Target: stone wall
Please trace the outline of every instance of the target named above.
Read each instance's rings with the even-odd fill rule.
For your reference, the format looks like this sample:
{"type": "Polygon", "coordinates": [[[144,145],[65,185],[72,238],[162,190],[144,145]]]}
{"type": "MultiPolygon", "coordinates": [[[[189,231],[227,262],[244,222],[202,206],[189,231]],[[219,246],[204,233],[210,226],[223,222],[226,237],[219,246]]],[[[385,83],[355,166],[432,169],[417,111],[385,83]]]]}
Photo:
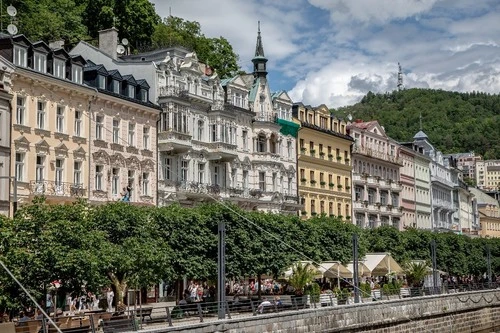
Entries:
{"type": "MultiPolygon", "coordinates": [[[[451,332],[455,333],[468,332],[495,332],[495,326],[500,326],[500,291],[495,290],[461,293],[386,301],[381,301],[351,305],[275,313],[181,326],[147,330],[151,332],[207,333],[212,332],[243,333],[258,333],[271,332],[275,333],[336,332],[348,333],[355,332],[391,333],[402,332],[451,332]]],[[[499,332],[500,327],[496,327],[499,332]]]]}

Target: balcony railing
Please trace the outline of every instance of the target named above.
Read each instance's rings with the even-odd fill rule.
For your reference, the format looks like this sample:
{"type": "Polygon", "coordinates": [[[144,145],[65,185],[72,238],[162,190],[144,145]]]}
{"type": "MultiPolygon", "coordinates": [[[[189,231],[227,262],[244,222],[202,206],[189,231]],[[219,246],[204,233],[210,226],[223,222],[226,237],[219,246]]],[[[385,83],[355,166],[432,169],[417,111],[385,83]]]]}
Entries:
{"type": "Polygon", "coordinates": [[[179,88],[180,87],[170,85],[168,86],[160,87],[159,90],[159,96],[162,97],[187,97],[187,90],[179,88]]]}
{"type": "Polygon", "coordinates": [[[358,146],[355,145],[353,148],[353,153],[356,153],[364,155],[382,160],[396,164],[401,165],[402,165],[402,159],[399,157],[375,150],[370,148],[358,146]]]}
{"type": "Polygon", "coordinates": [[[50,181],[45,180],[43,181],[31,181],[29,186],[30,194],[37,195],[55,196],[80,197],[85,196],[86,190],[83,184],[79,184],[62,182],[50,181]]]}

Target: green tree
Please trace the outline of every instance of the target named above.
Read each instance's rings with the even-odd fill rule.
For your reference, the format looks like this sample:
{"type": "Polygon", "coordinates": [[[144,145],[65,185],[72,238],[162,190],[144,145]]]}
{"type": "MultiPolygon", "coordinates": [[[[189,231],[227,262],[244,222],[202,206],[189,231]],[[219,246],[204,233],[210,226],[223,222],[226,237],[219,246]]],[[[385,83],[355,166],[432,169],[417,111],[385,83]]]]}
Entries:
{"type": "Polygon", "coordinates": [[[407,263],[404,267],[404,273],[406,276],[408,284],[412,287],[422,287],[425,278],[429,273],[429,268],[425,261],[421,261],[419,262],[411,262],[407,263]]]}
{"type": "Polygon", "coordinates": [[[188,21],[178,17],[168,16],[163,22],[158,24],[152,37],[154,47],[159,48],[175,46],[180,46],[196,52],[198,58],[201,62],[206,63],[216,70],[220,78],[232,77],[237,74],[239,70],[238,61],[238,56],[234,51],[230,43],[224,37],[214,38],[206,38],[202,32],[200,24],[195,21],[188,21]]]}
{"type": "MultiPolygon", "coordinates": [[[[10,3],[17,8],[17,16],[19,32],[27,36],[30,40],[35,41],[43,40],[47,42],[55,40],[62,39],[68,42],[75,42],[88,36],[86,27],[82,19],[84,12],[84,6],[80,0],[13,0],[10,2],[3,2],[4,8],[10,3]]],[[[2,17],[4,28],[8,23],[5,17],[2,17]]],[[[3,9],[5,14],[5,8],[3,9]]]]}
{"type": "Polygon", "coordinates": [[[304,289],[307,285],[313,281],[315,274],[315,270],[307,264],[303,264],[299,262],[292,269],[292,274],[289,279],[290,285],[294,288],[297,295],[303,295],[304,289]]]}

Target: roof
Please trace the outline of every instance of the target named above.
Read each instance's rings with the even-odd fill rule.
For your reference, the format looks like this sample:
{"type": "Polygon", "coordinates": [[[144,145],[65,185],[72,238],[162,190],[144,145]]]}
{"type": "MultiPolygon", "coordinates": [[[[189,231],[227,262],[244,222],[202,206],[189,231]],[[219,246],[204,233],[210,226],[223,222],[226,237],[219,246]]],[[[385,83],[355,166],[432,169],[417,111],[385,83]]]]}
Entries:
{"type": "Polygon", "coordinates": [[[256,78],[253,85],[252,86],[250,91],[248,100],[251,102],[255,101],[256,96],[257,94],[258,88],[260,85],[260,78],[256,78]]]}
{"type": "MultiPolygon", "coordinates": [[[[358,261],[358,276],[370,276],[371,273],[367,266],[362,262],[360,261],[358,261]]],[[[353,276],[354,270],[354,266],[353,262],[351,262],[346,265],[346,268],[350,271],[352,276],[353,276]]]]}
{"type": "Polygon", "coordinates": [[[373,125],[377,123],[377,121],[369,121],[367,122],[354,122],[350,124],[350,127],[354,127],[365,130],[366,129],[367,129],[373,125]]]}
{"type": "Polygon", "coordinates": [[[295,267],[299,264],[303,265],[301,266],[306,266],[308,270],[310,270],[314,272],[315,278],[322,278],[322,272],[314,265],[312,261],[299,261],[286,270],[283,274],[284,278],[288,278],[293,275],[293,271],[295,267]]]}
{"type": "Polygon", "coordinates": [[[332,278],[336,278],[339,276],[342,278],[351,278],[353,277],[353,273],[346,267],[339,262],[337,261],[324,261],[326,262],[321,262],[318,268],[318,269],[323,275],[323,277],[332,278]]]}
{"type": "Polygon", "coordinates": [[[390,273],[401,273],[403,270],[399,264],[395,261],[389,253],[371,253],[366,255],[362,261],[370,271],[372,276],[384,276],[390,273]]]}
{"type": "Polygon", "coordinates": [[[486,204],[493,205],[497,207],[500,207],[500,203],[495,199],[484,192],[476,188],[470,187],[469,186],[469,191],[474,195],[476,199],[478,204],[486,204]]]}
{"type": "Polygon", "coordinates": [[[428,136],[421,130],[412,138],[417,139],[428,139],[428,136]]]}

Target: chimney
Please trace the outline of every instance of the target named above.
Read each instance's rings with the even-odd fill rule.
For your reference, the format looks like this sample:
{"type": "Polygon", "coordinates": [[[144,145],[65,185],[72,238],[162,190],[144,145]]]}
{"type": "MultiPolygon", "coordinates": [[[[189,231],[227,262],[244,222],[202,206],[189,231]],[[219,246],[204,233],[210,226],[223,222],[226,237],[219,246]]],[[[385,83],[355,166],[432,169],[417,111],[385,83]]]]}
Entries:
{"type": "Polygon", "coordinates": [[[114,27],[99,31],[99,49],[111,57],[115,60],[117,59],[118,34],[118,30],[114,27]]]}
{"type": "Polygon", "coordinates": [[[57,49],[65,47],[64,46],[64,42],[65,44],[64,40],[55,40],[57,41],[53,41],[49,43],[49,47],[52,49],[57,49]]]}

